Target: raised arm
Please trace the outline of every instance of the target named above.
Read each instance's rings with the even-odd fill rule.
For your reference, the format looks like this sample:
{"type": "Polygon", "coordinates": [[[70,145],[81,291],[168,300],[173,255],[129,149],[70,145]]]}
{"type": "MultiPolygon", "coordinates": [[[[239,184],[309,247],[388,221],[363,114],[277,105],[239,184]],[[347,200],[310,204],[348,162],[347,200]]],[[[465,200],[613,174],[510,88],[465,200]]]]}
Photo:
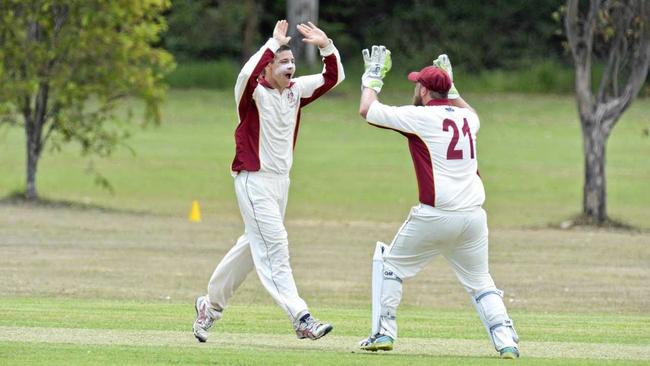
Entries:
{"type": "Polygon", "coordinates": [[[288,24],[286,20],[279,20],[276,24],[273,35],[243,66],[238,76],[235,88],[235,95],[238,105],[244,93],[252,93],[257,84],[257,80],[266,65],[273,60],[278,49],[283,45],[287,44],[291,38],[287,36],[288,24]]]}
{"type": "Polygon", "coordinates": [[[454,79],[452,67],[449,57],[445,54],[440,54],[437,59],[433,60],[433,65],[444,70],[450,77],[452,81],[452,85],[450,89],[448,94],[448,98],[454,106],[461,108],[466,108],[470,110],[476,114],[476,112],[460,95],[458,91],[453,82],[454,79]]]}
{"type": "Polygon", "coordinates": [[[377,93],[376,91],[370,88],[363,88],[361,94],[361,98],[359,108],[359,114],[366,120],[369,109],[372,103],[378,100],[377,93]]]}
{"type": "Polygon", "coordinates": [[[362,51],[364,61],[365,71],[362,77],[362,90],[359,111],[360,115],[365,119],[372,103],[378,99],[377,96],[383,86],[383,79],[388,72],[392,68],[391,52],[383,46],[372,46],[372,53],[367,48],[362,51]]]}
{"type": "Polygon", "coordinates": [[[340,56],[331,39],[327,37],[326,33],[317,27],[313,23],[309,22],[306,24],[301,24],[297,25],[297,29],[303,36],[303,42],[317,46],[322,57],[324,65],[322,73],[298,78],[296,81],[301,89],[301,106],[307,105],[343,81],[345,77],[344,71],[340,56]]]}

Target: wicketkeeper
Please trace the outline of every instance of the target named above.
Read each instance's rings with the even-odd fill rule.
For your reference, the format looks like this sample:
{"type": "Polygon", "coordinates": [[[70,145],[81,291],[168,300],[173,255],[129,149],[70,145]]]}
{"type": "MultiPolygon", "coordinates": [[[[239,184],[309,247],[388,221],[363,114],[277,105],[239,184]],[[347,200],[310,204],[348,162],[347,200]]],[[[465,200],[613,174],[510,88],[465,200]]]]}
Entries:
{"type": "Polygon", "coordinates": [[[486,196],[477,166],[476,135],[480,126],[478,115],[460,96],[454,85],[451,65],[446,55],[440,55],[433,64],[408,75],[408,79],[416,85],[412,106],[393,107],[382,104],[378,100],[384,77],[391,67],[391,53],[383,46],[372,46],[372,52],[364,49],[365,72],[362,77],[362,90],[359,113],[372,125],[396,131],[407,138],[416,174],[419,191],[419,204],[412,208],[408,217],[388,246],[378,242],[373,262],[373,315],[371,336],[360,343],[360,348],[367,351],[392,350],[397,336],[397,310],[402,297],[402,281],[415,276],[434,256],[442,255],[451,266],[458,279],[469,294],[494,346],[502,358],[519,358],[518,337],[502,300],[503,292],[496,288],[488,269],[488,231],[486,213],[481,206],[486,196]]]}

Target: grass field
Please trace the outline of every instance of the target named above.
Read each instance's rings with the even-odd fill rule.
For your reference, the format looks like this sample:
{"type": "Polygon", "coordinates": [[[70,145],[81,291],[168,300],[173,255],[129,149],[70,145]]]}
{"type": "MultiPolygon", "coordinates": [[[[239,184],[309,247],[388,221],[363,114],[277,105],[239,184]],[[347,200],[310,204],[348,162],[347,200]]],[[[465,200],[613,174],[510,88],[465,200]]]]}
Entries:
{"type": "MultiPolygon", "coordinates": [[[[203,292],[212,269],[242,231],[228,168],[234,149],[232,135],[235,124],[231,92],[171,91],[161,127],[138,131],[130,142],[137,155],[120,150],[110,159],[95,159],[94,164],[115,186],[114,196],[98,188],[84,172],[87,163],[72,146],[57,154],[46,154],[40,167],[39,184],[41,195],[54,201],[73,201],[81,204],[32,205],[5,199],[0,207],[0,365],[192,365],[501,365],[468,298],[443,260],[437,259],[416,278],[406,283],[400,315],[400,338],[393,353],[369,354],[355,352],[355,343],[369,332],[370,261],[375,240],[389,241],[417,197],[414,176],[405,140],[399,135],[366,126],[356,115],[357,95],[336,94],[305,110],[295,158],[287,219],[294,273],[299,288],[315,315],[335,324],[334,332],[318,342],[296,340],[284,313],[274,305],[253,274],[245,282],[207,344],[198,344],[191,334],[194,297],[203,292]],[[200,200],[204,222],[191,224],[186,218],[192,199],[200,200]]],[[[650,251],[649,196],[645,190],[650,177],[650,140],[647,136],[649,100],[638,101],[615,129],[608,146],[609,209],[612,216],[642,229],[636,232],[574,229],[562,230],[551,228],[580,211],[582,166],[580,133],[572,97],[505,95],[466,96],[480,112],[479,161],[488,196],[486,206],[490,223],[490,265],[521,338],[522,358],[515,362],[526,365],[650,365],[650,251]]],[[[0,128],[0,197],[23,187],[23,139],[20,130],[0,128]]],[[[408,103],[409,96],[385,93],[392,103],[408,103]]]]}
{"type": "MultiPolygon", "coordinates": [[[[224,216],[238,216],[229,169],[234,150],[233,132],[236,124],[232,92],[172,91],[163,110],[164,121],[161,127],[134,132],[135,136],[128,142],[136,151],[135,156],[126,149],[119,150],[109,159],[94,159],[93,165],[110,180],[115,188],[115,195],[100,189],[86,172],[88,160],[79,157],[78,149],[70,146],[61,153],[45,154],[40,165],[38,186],[42,195],[50,199],[83,202],[116,208],[185,216],[192,199],[200,200],[206,218],[217,220],[224,216]]],[[[486,207],[492,227],[542,226],[562,221],[580,212],[582,199],[582,145],[574,100],[569,96],[498,95],[466,96],[481,114],[482,126],[478,140],[479,167],[487,190],[486,207]]],[[[288,216],[332,220],[339,219],[390,222],[401,221],[417,198],[414,173],[405,138],[397,134],[368,126],[357,114],[358,94],[336,94],[306,108],[296,149],[288,216]]],[[[650,228],[650,222],[646,220],[650,199],[646,189],[650,176],[650,139],[643,131],[650,128],[647,112],[650,108],[650,100],[638,100],[614,130],[608,145],[607,174],[609,212],[615,218],[646,229],[650,228]]],[[[24,187],[24,138],[20,129],[0,128],[0,197],[24,187]]],[[[396,104],[408,103],[410,94],[390,94],[388,88],[385,99],[396,104]]]]}
{"type": "MultiPolygon", "coordinates": [[[[335,324],[335,331],[320,342],[295,340],[285,314],[271,302],[253,274],[244,284],[207,344],[198,345],[190,332],[194,296],[203,292],[208,275],[242,229],[240,222],[226,220],[197,224],[173,216],[110,212],[86,209],[42,207],[0,204],[0,235],[1,239],[0,282],[0,360],[9,365],[96,364],[344,365],[376,363],[380,365],[487,365],[499,362],[466,295],[442,260],[436,260],[415,279],[405,283],[405,295],[400,314],[401,337],[393,354],[370,355],[354,352],[354,344],[368,332],[370,268],[373,239],[389,239],[398,224],[317,222],[295,219],[287,221],[291,241],[292,261],[298,287],[316,315],[335,324]]],[[[496,281],[506,293],[506,301],[521,337],[522,363],[536,365],[633,365],[650,363],[650,322],[647,280],[649,272],[648,235],[636,233],[515,229],[494,229],[491,234],[491,269],[496,281]]]]}

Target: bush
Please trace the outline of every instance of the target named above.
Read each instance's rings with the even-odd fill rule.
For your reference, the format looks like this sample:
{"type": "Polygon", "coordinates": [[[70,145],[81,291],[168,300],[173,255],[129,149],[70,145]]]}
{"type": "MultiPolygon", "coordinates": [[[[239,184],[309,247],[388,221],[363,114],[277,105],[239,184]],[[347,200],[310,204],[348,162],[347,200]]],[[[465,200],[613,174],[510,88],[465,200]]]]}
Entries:
{"type": "Polygon", "coordinates": [[[227,60],[221,60],[212,62],[203,62],[197,61],[180,63],[174,71],[165,78],[170,87],[175,88],[193,88],[216,89],[228,89],[234,87],[240,68],[238,64],[233,61],[227,60]]]}
{"type": "MultiPolygon", "coordinates": [[[[524,69],[500,70],[488,70],[477,74],[468,72],[462,68],[454,68],[458,89],[463,93],[496,93],[501,92],[524,93],[541,93],[570,94],[574,92],[573,75],[573,68],[556,61],[543,61],[524,69]]],[[[241,67],[237,62],[229,60],[221,60],[212,62],[193,61],[179,64],[175,70],[166,79],[172,88],[232,89],[235,84],[237,75],[241,67]]],[[[344,60],[345,66],[346,80],[332,92],[336,94],[354,95],[359,92],[360,77],[363,72],[363,61],[358,57],[344,60]]],[[[386,80],[387,89],[409,92],[414,85],[406,80],[407,72],[417,70],[395,63],[386,80]]],[[[312,68],[298,64],[298,75],[304,75],[321,72],[322,66],[318,65],[312,68]]]]}
{"type": "Polygon", "coordinates": [[[544,61],[540,63],[532,65],[525,69],[518,69],[507,71],[502,69],[498,70],[485,71],[475,75],[461,76],[464,75],[460,70],[454,74],[458,75],[458,87],[463,91],[467,91],[479,93],[504,92],[531,93],[545,93],[566,94],[574,92],[573,73],[573,69],[558,62],[552,61],[544,61]]]}

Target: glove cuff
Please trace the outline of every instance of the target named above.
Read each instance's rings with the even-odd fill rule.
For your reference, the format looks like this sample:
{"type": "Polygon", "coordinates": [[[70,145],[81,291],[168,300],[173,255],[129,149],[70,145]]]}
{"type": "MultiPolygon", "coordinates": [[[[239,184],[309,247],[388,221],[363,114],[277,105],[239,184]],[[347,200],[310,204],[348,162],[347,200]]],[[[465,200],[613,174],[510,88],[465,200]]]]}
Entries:
{"type": "Polygon", "coordinates": [[[378,95],[380,93],[383,86],[383,82],[384,81],[375,79],[367,78],[363,78],[362,81],[361,92],[365,88],[373,89],[378,95]]]}
{"type": "Polygon", "coordinates": [[[458,99],[460,96],[458,91],[454,84],[452,82],[452,85],[448,92],[448,94],[447,98],[450,99],[458,99]]]}

